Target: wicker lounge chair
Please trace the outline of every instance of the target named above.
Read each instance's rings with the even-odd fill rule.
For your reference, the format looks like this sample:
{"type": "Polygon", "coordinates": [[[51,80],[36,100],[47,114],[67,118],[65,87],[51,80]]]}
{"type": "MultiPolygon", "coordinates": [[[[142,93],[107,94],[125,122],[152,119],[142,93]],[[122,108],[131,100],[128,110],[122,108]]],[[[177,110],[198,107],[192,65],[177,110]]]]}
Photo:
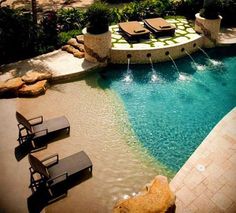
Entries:
{"type": "Polygon", "coordinates": [[[144,22],[145,27],[146,27],[152,31],[156,36],[173,36],[175,32],[176,27],[170,24],[165,20],[162,18],[152,18],[150,19],[145,19],[144,22]]]}
{"type": "Polygon", "coordinates": [[[149,30],[145,28],[137,21],[132,21],[128,22],[123,22],[118,24],[120,30],[127,38],[132,40],[145,38],[149,38],[150,32],[149,30]]]}
{"type": "Polygon", "coordinates": [[[16,112],[16,118],[18,122],[19,135],[18,140],[20,144],[25,143],[23,142],[28,142],[32,143],[33,148],[35,148],[35,142],[43,138],[44,139],[48,136],[63,130],[68,134],[70,133],[70,125],[66,117],[64,116],[63,116],[48,120],[44,120],[42,115],[34,118],[28,119],[27,119],[21,114],[18,112],[16,112]]]}
{"type": "Polygon", "coordinates": [[[83,150],[77,153],[65,158],[59,160],[58,154],[55,154],[44,159],[40,161],[39,159],[30,154],[28,156],[29,162],[31,166],[29,169],[30,171],[30,184],[29,189],[30,187],[33,193],[40,191],[46,191],[48,198],[48,203],[54,202],[54,201],[66,196],[67,192],[70,187],[70,182],[73,182],[75,178],[77,179],[81,176],[82,172],[89,172],[91,177],[93,164],[87,154],[83,150]]]}

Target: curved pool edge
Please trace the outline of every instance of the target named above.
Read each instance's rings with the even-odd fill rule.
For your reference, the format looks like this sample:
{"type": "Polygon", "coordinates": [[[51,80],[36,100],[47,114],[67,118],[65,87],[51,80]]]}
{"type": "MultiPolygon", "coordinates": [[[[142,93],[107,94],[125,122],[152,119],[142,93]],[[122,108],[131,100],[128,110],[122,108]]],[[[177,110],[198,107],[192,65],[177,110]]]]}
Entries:
{"type": "MultiPolygon", "coordinates": [[[[111,89],[112,90],[107,90],[107,93],[113,103],[113,108],[115,115],[115,119],[117,123],[117,127],[119,132],[123,135],[124,139],[124,140],[131,149],[133,153],[133,154],[137,155],[141,162],[147,166],[151,166],[158,174],[160,174],[164,175],[168,177],[168,179],[172,179],[176,173],[177,172],[173,171],[165,165],[152,156],[139,140],[133,129],[128,117],[128,113],[125,109],[124,103],[123,102],[121,98],[115,91],[111,89]]],[[[100,86],[99,81],[98,84],[100,86]]]]}
{"type": "Polygon", "coordinates": [[[176,208],[177,212],[192,211],[193,207],[196,211],[200,211],[204,206],[207,212],[223,211],[227,212],[236,205],[235,187],[236,187],[235,181],[236,175],[235,153],[236,141],[236,106],[229,113],[225,115],[211,131],[208,135],[194,152],[172,180],[170,186],[175,193],[177,198],[176,203],[176,208]]]}

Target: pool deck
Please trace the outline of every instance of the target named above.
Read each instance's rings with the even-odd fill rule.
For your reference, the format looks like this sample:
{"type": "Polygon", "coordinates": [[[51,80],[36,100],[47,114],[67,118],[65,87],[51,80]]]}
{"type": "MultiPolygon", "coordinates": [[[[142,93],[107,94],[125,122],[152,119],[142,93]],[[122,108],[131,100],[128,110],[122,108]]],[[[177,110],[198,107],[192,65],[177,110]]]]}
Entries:
{"type": "Polygon", "coordinates": [[[233,27],[229,28],[225,28],[221,29],[221,33],[220,31],[219,36],[217,42],[219,46],[223,45],[227,45],[236,44],[236,27],[233,27]]]}
{"type": "Polygon", "coordinates": [[[87,73],[94,70],[99,67],[99,64],[86,61],[84,58],[80,59],[75,57],[71,54],[61,50],[55,50],[55,51],[38,56],[30,59],[26,59],[18,62],[0,66],[0,81],[4,81],[11,78],[15,77],[22,76],[28,71],[32,70],[41,72],[48,71],[52,73],[52,80],[55,81],[66,80],[78,77],[78,76],[82,76],[87,73]]]}
{"type": "Polygon", "coordinates": [[[231,112],[226,115],[214,128],[192,155],[173,179],[170,184],[172,189],[176,195],[176,212],[235,212],[236,210],[236,134],[236,107],[231,112]]]}

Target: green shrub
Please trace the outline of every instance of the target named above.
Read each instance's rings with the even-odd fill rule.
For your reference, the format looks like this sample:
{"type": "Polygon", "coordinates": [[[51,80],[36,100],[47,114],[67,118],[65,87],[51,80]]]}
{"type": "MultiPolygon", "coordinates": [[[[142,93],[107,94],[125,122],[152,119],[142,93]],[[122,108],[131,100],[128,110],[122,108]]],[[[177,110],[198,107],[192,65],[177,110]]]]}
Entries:
{"type": "Polygon", "coordinates": [[[42,20],[40,24],[42,28],[42,33],[40,38],[42,43],[46,46],[57,46],[58,40],[58,36],[57,19],[57,15],[55,11],[50,11],[46,13],[45,13],[42,20]]]}
{"type": "Polygon", "coordinates": [[[148,18],[164,16],[167,14],[167,11],[170,7],[169,0],[145,0],[143,1],[137,1],[127,4],[121,9],[114,8],[112,11],[112,17],[114,22],[138,20],[142,20],[146,18],[148,18]]]}
{"type": "Polygon", "coordinates": [[[115,4],[126,3],[131,2],[134,0],[104,0],[102,1],[110,4],[115,4]]]}
{"type": "Polygon", "coordinates": [[[61,31],[68,31],[76,29],[81,29],[85,27],[85,12],[82,10],[78,8],[73,8],[71,9],[61,9],[57,12],[58,22],[58,26],[61,31]]]}
{"type": "Polygon", "coordinates": [[[204,0],[203,8],[200,11],[200,15],[205,18],[210,19],[217,19],[219,14],[220,6],[220,1],[216,0],[204,0]]]}
{"type": "Polygon", "coordinates": [[[32,19],[30,13],[23,13],[18,10],[13,10],[7,7],[1,7],[0,10],[0,64],[7,63],[13,61],[17,59],[22,59],[31,55],[35,53],[34,44],[35,33],[34,31],[32,19]]]}
{"type": "Polygon", "coordinates": [[[222,21],[222,25],[227,26],[235,26],[236,14],[236,1],[234,0],[221,0],[221,3],[219,11],[221,16],[223,17],[222,21]]]}
{"type": "Polygon", "coordinates": [[[60,46],[61,45],[66,44],[68,40],[76,36],[81,34],[82,33],[81,30],[70,30],[72,31],[64,32],[60,32],[58,36],[60,46]]]}
{"type": "Polygon", "coordinates": [[[170,1],[171,5],[170,12],[171,10],[171,15],[177,15],[184,16],[190,19],[195,19],[195,14],[198,13],[203,6],[203,0],[172,0],[170,1]]]}
{"type": "Polygon", "coordinates": [[[111,12],[106,3],[99,2],[95,2],[90,6],[86,12],[87,30],[89,33],[96,34],[104,33],[108,31],[109,24],[111,20],[111,12]]]}

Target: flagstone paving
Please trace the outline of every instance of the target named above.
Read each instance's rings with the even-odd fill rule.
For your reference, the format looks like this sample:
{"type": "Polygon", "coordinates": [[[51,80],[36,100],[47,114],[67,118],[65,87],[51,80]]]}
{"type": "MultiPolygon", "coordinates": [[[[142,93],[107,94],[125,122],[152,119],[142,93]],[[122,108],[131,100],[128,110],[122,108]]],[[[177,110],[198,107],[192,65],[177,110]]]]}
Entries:
{"type": "Polygon", "coordinates": [[[167,36],[168,37],[163,37],[157,38],[152,34],[151,33],[150,39],[142,40],[139,43],[135,44],[129,43],[124,39],[120,33],[118,25],[114,25],[110,27],[110,29],[112,33],[112,49],[122,49],[120,48],[129,49],[145,49],[149,48],[166,47],[181,43],[190,41],[191,40],[199,38],[199,34],[196,33],[193,28],[193,23],[184,18],[174,18],[176,19],[168,18],[170,19],[166,19],[169,23],[176,26],[175,36],[171,37],[167,36]]]}

